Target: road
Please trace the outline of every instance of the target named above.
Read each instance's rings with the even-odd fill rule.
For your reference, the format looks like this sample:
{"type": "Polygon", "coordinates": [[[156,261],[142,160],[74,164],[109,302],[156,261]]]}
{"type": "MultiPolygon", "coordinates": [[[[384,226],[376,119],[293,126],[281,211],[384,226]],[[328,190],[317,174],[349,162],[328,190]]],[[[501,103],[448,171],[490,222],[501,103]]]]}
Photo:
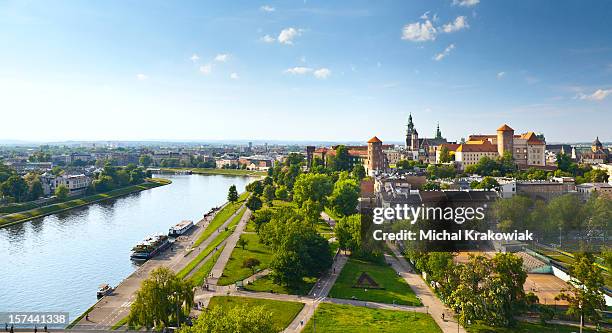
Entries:
{"type": "Polygon", "coordinates": [[[399,251],[395,245],[388,243],[389,247],[392,251],[395,257],[386,255],[385,258],[410,286],[420,300],[427,309],[427,311],[433,318],[444,333],[466,333],[465,329],[457,324],[457,320],[453,318],[453,312],[445,306],[431,290],[429,287],[418,274],[414,273],[409,264],[404,257],[399,251]],[[445,314],[445,320],[442,319],[442,314],[445,314]]]}

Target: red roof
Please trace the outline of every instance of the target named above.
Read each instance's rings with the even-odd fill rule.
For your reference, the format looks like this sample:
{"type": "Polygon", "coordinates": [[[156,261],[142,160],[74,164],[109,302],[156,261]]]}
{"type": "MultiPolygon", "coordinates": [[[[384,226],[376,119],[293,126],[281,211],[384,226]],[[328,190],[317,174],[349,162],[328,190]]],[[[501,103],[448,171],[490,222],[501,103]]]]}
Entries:
{"type": "Polygon", "coordinates": [[[382,141],[378,138],[375,136],[373,137],[369,140],[368,141],[367,143],[382,143],[382,141]]]}
{"type": "Polygon", "coordinates": [[[499,129],[498,127],[497,131],[514,131],[513,129],[506,124],[503,124],[499,129]]]}
{"type": "Polygon", "coordinates": [[[498,150],[497,145],[492,144],[487,141],[484,142],[486,143],[480,144],[462,144],[455,150],[458,152],[497,152],[498,150]]]}

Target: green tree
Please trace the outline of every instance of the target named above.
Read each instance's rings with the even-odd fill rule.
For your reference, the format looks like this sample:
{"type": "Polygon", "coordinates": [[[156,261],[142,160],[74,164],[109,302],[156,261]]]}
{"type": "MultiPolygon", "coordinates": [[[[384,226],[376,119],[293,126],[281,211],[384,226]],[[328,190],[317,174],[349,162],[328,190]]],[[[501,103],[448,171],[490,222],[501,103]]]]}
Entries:
{"type": "Polygon", "coordinates": [[[556,224],[557,228],[565,231],[580,228],[584,216],[583,211],[576,208],[583,206],[579,196],[570,193],[553,198],[548,204],[547,209],[549,221],[556,224]]]}
{"type": "Polygon", "coordinates": [[[340,219],[335,226],[334,230],[336,238],[339,244],[339,248],[343,250],[350,250],[353,254],[359,251],[361,243],[361,216],[358,214],[353,214],[355,215],[346,216],[340,219]]]}
{"type": "Polygon", "coordinates": [[[440,190],[441,188],[440,184],[436,182],[430,181],[428,181],[420,187],[423,190],[440,190]]]}
{"type": "Polygon", "coordinates": [[[498,221],[498,227],[500,230],[505,232],[517,229],[524,229],[528,227],[527,224],[530,214],[530,207],[532,206],[532,202],[530,198],[522,195],[516,195],[508,199],[499,199],[494,202],[492,210],[494,216],[498,221]]]}
{"type": "Polygon", "coordinates": [[[237,202],[238,198],[238,193],[235,185],[231,185],[229,188],[227,197],[228,201],[233,202],[231,203],[237,202]]]}
{"type": "Polygon", "coordinates": [[[244,250],[247,245],[248,245],[248,240],[247,240],[243,238],[241,236],[237,242],[237,245],[241,247],[244,250]]]}
{"type": "Polygon", "coordinates": [[[68,197],[69,193],[69,188],[64,185],[61,185],[57,186],[54,193],[57,199],[61,201],[65,201],[68,197]]]}
{"type": "Polygon", "coordinates": [[[279,188],[277,188],[275,192],[275,196],[277,199],[286,201],[288,198],[288,194],[287,187],[285,186],[279,186],[279,188]]]}
{"type": "Polygon", "coordinates": [[[349,153],[347,147],[343,145],[340,145],[335,148],[335,155],[328,157],[328,167],[333,171],[351,171],[351,165],[349,153]]]}
{"type": "Polygon", "coordinates": [[[41,197],[43,196],[44,192],[41,181],[37,178],[36,180],[29,184],[29,188],[28,192],[29,192],[28,196],[28,200],[36,200],[41,197]]]}
{"type": "Polygon", "coordinates": [[[255,230],[259,233],[260,228],[265,224],[269,222],[272,218],[273,212],[273,210],[269,208],[263,208],[253,213],[251,217],[255,226],[255,230]]]}
{"type": "Polygon", "coordinates": [[[333,191],[329,199],[329,203],[333,211],[340,216],[346,216],[356,213],[360,190],[360,188],[356,181],[352,179],[347,179],[345,180],[340,180],[335,183],[333,191]]]}
{"type": "Polygon", "coordinates": [[[17,202],[21,202],[27,200],[28,194],[28,186],[25,180],[21,177],[17,175],[11,175],[5,182],[0,185],[2,193],[6,196],[11,197],[17,202]]]}
{"type": "Polygon", "coordinates": [[[142,326],[148,328],[162,328],[172,326],[179,326],[188,316],[193,305],[194,293],[193,287],[190,283],[179,278],[169,269],[163,266],[152,270],[149,278],[143,281],[131,306],[128,322],[130,326],[142,326]]]}
{"type": "Polygon", "coordinates": [[[254,258],[246,258],[243,262],[242,267],[251,269],[253,274],[255,274],[255,271],[256,269],[261,263],[258,259],[254,258]]]}
{"type": "Polygon", "coordinates": [[[364,178],[366,177],[366,173],[365,169],[362,164],[356,164],[353,168],[352,173],[352,177],[358,181],[360,181],[364,178]]]}
{"type": "Polygon", "coordinates": [[[574,262],[570,267],[569,271],[570,279],[569,288],[558,295],[556,299],[564,300],[568,302],[567,315],[582,316],[594,323],[598,323],[601,318],[599,311],[606,309],[605,299],[601,290],[604,285],[604,281],[601,269],[594,264],[594,258],[592,254],[588,253],[576,253],[574,262]]]}
{"type": "Polygon", "coordinates": [[[262,208],[262,204],[263,205],[261,200],[258,196],[254,195],[253,195],[251,196],[250,196],[246,203],[246,207],[250,209],[250,210],[254,212],[262,208]]]}
{"type": "Polygon", "coordinates": [[[264,187],[262,182],[260,181],[255,181],[250,183],[246,186],[246,190],[253,193],[258,196],[261,196],[263,193],[264,187]]]}
{"type": "Polygon", "coordinates": [[[481,182],[479,182],[476,188],[479,189],[491,190],[499,187],[499,184],[495,178],[489,176],[485,176],[481,182]]]}
{"type": "Polygon", "coordinates": [[[250,333],[254,332],[261,333],[274,333],[278,331],[274,324],[272,313],[267,310],[264,306],[256,306],[238,305],[228,309],[221,306],[215,306],[201,313],[192,326],[182,326],[177,333],[216,333],[220,332],[243,333],[250,333]]]}
{"type": "Polygon", "coordinates": [[[448,163],[452,161],[453,159],[449,151],[448,147],[444,146],[440,149],[440,155],[439,157],[440,163],[448,163]]]}
{"type": "Polygon", "coordinates": [[[266,202],[272,202],[275,198],[275,188],[271,185],[266,185],[264,188],[263,193],[263,197],[266,202]]]}
{"type": "Polygon", "coordinates": [[[311,200],[318,203],[325,204],[327,196],[331,195],[333,184],[331,178],[324,174],[303,174],[297,177],[293,190],[293,200],[300,206],[307,200],[311,200]]]}

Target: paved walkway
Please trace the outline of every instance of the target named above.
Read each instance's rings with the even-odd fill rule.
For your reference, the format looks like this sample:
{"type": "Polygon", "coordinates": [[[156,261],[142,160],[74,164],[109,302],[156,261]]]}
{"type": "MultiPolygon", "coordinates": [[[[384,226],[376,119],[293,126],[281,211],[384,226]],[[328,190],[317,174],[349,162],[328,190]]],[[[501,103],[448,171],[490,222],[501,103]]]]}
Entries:
{"type": "Polygon", "coordinates": [[[389,243],[389,247],[396,257],[385,255],[385,258],[392,266],[404,279],[410,286],[417,296],[421,301],[443,332],[448,333],[466,333],[465,329],[458,325],[457,321],[453,318],[453,312],[445,306],[429,288],[419,275],[414,272],[409,264],[403,256],[394,245],[389,243]],[[445,320],[441,320],[443,312],[445,316],[445,320]]]}
{"type": "Polygon", "coordinates": [[[304,326],[314,314],[319,303],[325,300],[328,294],[348,259],[348,257],[344,255],[338,254],[335,258],[332,267],[328,273],[319,279],[309,294],[310,302],[306,302],[304,307],[299,314],[295,317],[293,321],[284,331],[286,333],[301,332],[304,326]]]}
{"type": "MultiPolygon", "coordinates": [[[[142,281],[146,279],[150,275],[151,271],[161,266],[165,266],[176,272],[183,268],[203,250],[219,233],[214,232],[196,248],[190,252],[188,252],[194,241],[198,239],[215,216],[210,216],[199,221],[187,235],[181,237],[173,244],[172,249],[167,250],[153,258],[147,261],[134,272],[119,284],[113,294],[102,298],[93,308],[88,315],[79,321],[73,328],[73,330],[101,330],[109,328],[129,314],[130,307],[134,300],[136,291],[140,288],[142,281]]],[[[235,213],[224,222],[220,229],[224,229],[236,215],[235,213]]]]}
{"type": "Polygon", "coordinates": [[[214,289],[217,285],[218,280],[222,275],[225,267],[230,258],[233,251],[241,235],[245,228],[247,223],[251,216],[251,211],[245,207],[246,211],[245,213],[237,225],[233,233],[228,237],[226,241],[225,246],[221,254],[217,260],[211,271],[211,277],[206,280],[209,285],[209,287],[214,289]]]}

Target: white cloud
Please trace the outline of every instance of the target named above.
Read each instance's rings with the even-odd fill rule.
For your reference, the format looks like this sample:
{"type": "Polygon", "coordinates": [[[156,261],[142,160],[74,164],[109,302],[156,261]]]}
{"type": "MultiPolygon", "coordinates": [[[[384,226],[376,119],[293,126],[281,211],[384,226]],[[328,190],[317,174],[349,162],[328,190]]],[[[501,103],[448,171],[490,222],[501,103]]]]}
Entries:
{"type": "Polygon", "coordinates": [[[217,54],[214,60],[218,62],[226,62],[228,60],[229,56],[229,54],[217,54]]]}
{"type": "Polygon", "coordinates": [[[301,35],[301,30],[296,29],[292,27],[284,29],[280,32],[280,33],[278,37],[278,42],[282,44],[286,44],[289,45],[293,44],[293,39],[296,37],[301,35]]]}
{"type": "Polygon", "coordinates": [[[264,35],[266,36],[263,36],[260,40],[266,43],[273,43],[277,40],[275,38],[269,35],[264,35]]]}
{"type": "Polygon", "coordinates": [[[327,68],[322,68],[315,70],[314,73],[313,73],[316,78],[321,79],[325,79],[331,75],[331,71],[327,68]]]}
{"type": "Polygon", "coordinates": [[[195,63],[196,62],[201,59],[200,58],[197,54],[194,53],[190,58],[191,61],[195,63]]]}
{"type": "Polygon", "coordinates": [[[452,4],[455,5],[466,7],[469,7],[477,5],[480,1],[481,0],[453,0],[452,4]]]}
{"type": "Polygon", "coordinates": [[[498,72],[496,76],[498,80],[499,79],[502,79],[506,74],[506,72],[502,71],[500,72],[498,72]]]}
{"type": "Polygon", "coordinates": [[[450,54],[450,52],[455,48],[455,44],[451,44],[447,47],[446,47],[444,51],[438,54],[434,57],[434,60],[439,61],[441,60],[450,54]]]}
{"type": "Polygon", "coordinates": [[[428,11],[426,12],[422,15],[420,17],[421,19],[426,20],[429,18],[428,16],[430,12],[431,11],[428,11]]]}
{"type": "Polygon", "coordinates": [[[235,80],[239,79],[239,75],[238,74],[234,72],[235,73],[231,73],[230,76],[231,79],[235,80]]]}
{"type": "Polygon", "coordinates": [[[464,29],[469,28],[469,26],[465,16],[458,16],[453,22],[443,25],[442,30],[446,33],[450,33],[464,29]]]}
{"type": "Polygon", "coordinates": [[[284,71],[287,73],[297,75],[301,75],[309,73],[313,71],[312,68],[311,68],[299,66],[291,68],[290,68],[284,71]]]}
{"type": "Polygon", "coordinates": [[[200,72],[203,74],[207,75],[211,73],[212,69],[212,64],[208,63],[210,64],[206,64],[199,67],[200,72]]]}
{"type": "Polygon", "coordinates": [[[142,80],[147,80],[148,78],[148,76],[144,74],[140,73],[136,75],[136,78],[139,80],[144,81],[142,80]]]}
{"type": "Polygon", "coordinates": [[[261,6],[260,9],[261,10],[265,12],[274,12],[275,10],[275,8],[271,6],[267,5],[263,5],[265,6],[261,6]]]}
{"type": "Polygon", "coordinates": [[[418,42],[435,40],[437,31],[433,24],[428,19],[423,23],[417,22],[405,25],[402,31],[402,40],[409,40],[414,42],[418,42]]]}
{"type": "Polygon", "coordinates": [[[609,96],[612,95],[612,89],[599,89],[597,90],[591,94],[589,94],[579,93],[577,97],[578,98],[582,100],[601,101],[605,99],[609,96]]]}

